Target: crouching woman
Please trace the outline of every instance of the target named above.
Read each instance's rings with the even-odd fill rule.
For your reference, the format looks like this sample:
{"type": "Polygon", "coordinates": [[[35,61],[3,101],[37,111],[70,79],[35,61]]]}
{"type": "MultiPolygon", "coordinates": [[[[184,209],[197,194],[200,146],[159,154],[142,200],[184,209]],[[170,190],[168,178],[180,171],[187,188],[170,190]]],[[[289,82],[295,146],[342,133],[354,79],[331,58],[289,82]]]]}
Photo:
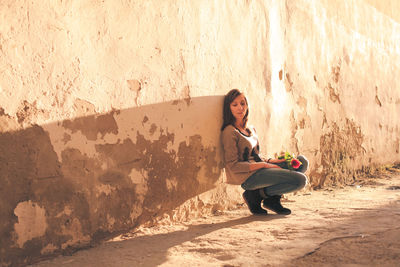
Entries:
{"type": "Polygon", "coordinates": [[[286,159],[270,159],[266,160],[260,157],[259,152],[259,141],[255,129],[252,127],[247,126],[249,111],[247,99],[244,94],[237,89],[233,89],[225,95],[223,110],[223,124],[221,130],[221,139],[224,155],[225,166],[228,183],[241,185],[244,190],[243,197],[251,213],[261,215],[266,215],[268,210],[274,211],[275,213],[287,215],[291,213],[291,210],[282,206],[281,201],[282,195],[288,193],[297,191],[303,188],[307,182],[307,178],[304,173],[308,167],[308,161],[304,156],[300,155],[296,158],[301,162],[301,166],[295,171],[289,170],[281,167],[286,159]]]}

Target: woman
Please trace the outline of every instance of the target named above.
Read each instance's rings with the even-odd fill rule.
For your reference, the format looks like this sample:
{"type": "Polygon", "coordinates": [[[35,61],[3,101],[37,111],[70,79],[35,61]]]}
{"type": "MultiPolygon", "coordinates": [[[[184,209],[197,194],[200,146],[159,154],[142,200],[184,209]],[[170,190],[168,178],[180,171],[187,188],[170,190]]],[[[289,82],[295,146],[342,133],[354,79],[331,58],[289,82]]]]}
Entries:
{"type": "Polygon", "coordinates": [[[221,135],[227,179],[228,183],[235,184],[240,184],[244,190],[243,197],[251,213],[256,214],[267,214],[267,211],[260,206],[263,201],[263,207],[279,214],[283,214],[287,215],[291,213],[290,209],[284,208],[281,204],[281,196],[286,193],[294,192],[303,188],[306,184],[307,178],[304,174],[308,167],[308,160],[303,156],[296,157],[302,164],[300,168],[296,171],[291,171],[287,169],[282,169],[278,164],[282,163],[285,159],[270,159],[266,160],[259,155],[259,144],[255,129],[247,126],[248,117],[249,111],[247,99],[238,89],[232,89],[224,98],[222,134],[221,135]]]}

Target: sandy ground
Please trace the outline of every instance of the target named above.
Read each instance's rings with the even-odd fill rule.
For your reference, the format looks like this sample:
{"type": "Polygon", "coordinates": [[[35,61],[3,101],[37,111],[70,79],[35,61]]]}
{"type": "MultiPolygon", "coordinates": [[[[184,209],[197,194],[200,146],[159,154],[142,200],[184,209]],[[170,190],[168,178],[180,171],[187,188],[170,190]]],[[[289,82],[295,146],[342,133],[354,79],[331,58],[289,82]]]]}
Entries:
{"type": "Polygon", "coordinates": [[[206,217],[179,224],[140,229],[105,242],[94,248],[79,251],[71,256],[62,256],[32,265],[36,267],[59,266],[71,267],[100,266],[254,266],[400,266],[400,175],[398,172],[376,178],[366,179],[356,185],[340,188],[299,193],[287,196],[284,205],[292,209],[293,213],[288,216],[282,216],[271,213],[266,216],[251,216],[244,206],[236,210],[224,212],[214,216],[206,217]]]}

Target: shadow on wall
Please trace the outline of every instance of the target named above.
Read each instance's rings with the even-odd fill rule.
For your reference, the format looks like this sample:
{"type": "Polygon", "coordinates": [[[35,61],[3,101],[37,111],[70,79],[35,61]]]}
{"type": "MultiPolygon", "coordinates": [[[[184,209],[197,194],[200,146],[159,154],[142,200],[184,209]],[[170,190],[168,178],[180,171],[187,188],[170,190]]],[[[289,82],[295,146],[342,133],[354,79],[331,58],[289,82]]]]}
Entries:
{"type": "Polygon", "coordinates": [[[151,105],[73,119],[41,126],[36,125],[20,131],[0,134],[0,190],[1,194],[0,209],[0,262],[2,266],[27,264],[42,256],[89,245],[90,243],[133,228],[177,207],[192,197],[212,189],[220,182],[222,165],[220,153],[219,140],[223,96],[208,96],[151,105]]]}

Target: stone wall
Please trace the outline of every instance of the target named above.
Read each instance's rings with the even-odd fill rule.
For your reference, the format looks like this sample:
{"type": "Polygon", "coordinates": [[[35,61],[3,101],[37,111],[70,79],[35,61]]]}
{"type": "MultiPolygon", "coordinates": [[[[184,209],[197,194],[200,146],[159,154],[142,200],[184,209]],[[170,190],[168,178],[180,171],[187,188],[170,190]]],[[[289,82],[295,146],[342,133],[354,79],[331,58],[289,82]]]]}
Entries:
{"type": "Polygon", "coordinates": [[[400,66],[400,28],[394,13],[372,1],[194,1],[155,1],[111,1],[2,1],[0,5],[0,180],[0,264],[5,266],[26,264],[42,257],[76,249],[144,224],[150,225],[164,220],[175,221],[234,207],[240,202],[240,187],[226,185],[219,141],[223,95],[232,88],[242,88],[250,102],[250,120],[259,133],[263,153],[270,158],[283,150],[306,155],[311,161],[309,176],[312,187],[349,183],[356,179],[359,171],[400,160],[399,120],[400,86],[395,76],[400,66]]]}

